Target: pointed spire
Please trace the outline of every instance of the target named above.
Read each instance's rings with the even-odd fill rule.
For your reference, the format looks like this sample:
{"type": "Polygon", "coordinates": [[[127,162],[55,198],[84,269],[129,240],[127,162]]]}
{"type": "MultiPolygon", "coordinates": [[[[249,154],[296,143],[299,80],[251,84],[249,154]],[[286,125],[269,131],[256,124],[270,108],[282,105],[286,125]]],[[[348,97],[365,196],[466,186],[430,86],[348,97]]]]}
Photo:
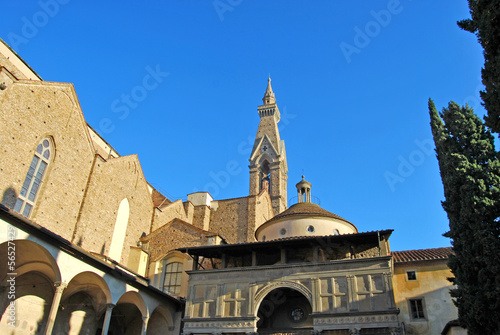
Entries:
{"type": "Polygon", "coordinates": [[[273,104],[276,102],[275,95],[272,89],[271,84],[271,79],[269,75],[267,88],[263,99],[264,106],[265,105],[273,104]]]}

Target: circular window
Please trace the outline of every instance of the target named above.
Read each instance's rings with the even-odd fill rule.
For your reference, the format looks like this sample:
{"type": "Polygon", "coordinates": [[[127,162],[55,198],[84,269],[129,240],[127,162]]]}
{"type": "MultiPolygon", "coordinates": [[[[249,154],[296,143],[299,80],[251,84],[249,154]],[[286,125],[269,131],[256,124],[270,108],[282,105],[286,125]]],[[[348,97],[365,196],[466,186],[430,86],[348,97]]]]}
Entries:
{"type": "Polygon", "coordinates": [[[314,226],[311,225],[307,227],[307,231],[311,233],[313,233],[315,230],[314,226]]]}
{"type": "Polygon", "coordinates": [[[339,235],[339,230],[338,229],[334,229],[333,234],[335,235],[339,235]]]}
{"type": "Polygon", "coordinates": [[[293,322],[299,322],[303,320],[305,315],[305,314],[304,310],[300,307],[295,307],[297,308],[292,309],[290,313],[290,317],[293,322]]]}
{"type": "Polygon", "coordinates": [[[285,230],[287,229],[283,228],[280,230],[280,234],[283,235],[285,235],[287,231],[285,230]]]}

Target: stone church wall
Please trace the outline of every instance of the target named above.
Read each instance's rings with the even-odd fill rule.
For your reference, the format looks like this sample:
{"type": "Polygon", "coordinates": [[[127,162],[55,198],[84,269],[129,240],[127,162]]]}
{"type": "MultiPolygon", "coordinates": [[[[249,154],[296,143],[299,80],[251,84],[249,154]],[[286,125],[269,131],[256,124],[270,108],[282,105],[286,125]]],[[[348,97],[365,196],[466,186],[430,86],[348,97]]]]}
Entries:
{"type": "Polygon", "coordinates": [[[150,233],[153,210],[151,196],[138,159],[136,155],[131,155],[105,161],[100,158],[96,161],[83,207],[75,238],[73,242],[87,250],[109,255],[110,245],[115,227],[119,207],[122,200],[127,199],[129,203],[129,214],[127,227],[121,255],[121,259],[115,259],[123,264],[127,264],[128,255],[130,246],[135,246],[137,242],[143,233],[150,233]]]}
{"type": "Polygon", "coordinates": [[[9,131],[0,132],[0,144],[2,155],[0,162],[0,171],[2,178],[0,193],[2,197],[2,203],[12,208],[21,189],[37,146],[43,138],[52,137],[56,152],[51,153],[53,159],[45,173],[45,177],[37,196],[35,206],[31,214],[32,220],[67,239],[71,239],[92,164],[94,154],[83,117],[72,85],[35,81],[18,81],[7,84],[7,88],[0,91],[1,108],[0,113],[0,129],[9,131]]]}
{"type": "Polygon", "coordinates": [[[198,228],[206,230],[209,229],[209,225],[211,217],[211,210],[209,206],[204,205],[200,205],[198,206],[194,206],[193,216],[192,221],[191,223],[198,228]]]}
{"type": "Polygon", "coordinates": [[[248,202],[250,197],[244,197],[242,198],[236,198],[224,200],[214,201],[212,203],[209,230],[219,234],[229,243],[245,242],[247,239],[247,231],[246,231],[248,212],[248,202]]]}
{"type": "Polygon", "coordinates": [[[274,216],[272,204],[270,196],[268,192],[261,192],[260,194],[254,197],[249,197],[248,204],[248,220],[247,231],[246,233],[248,242],[256,241],[255,236],[255,230],[262,224],[274,216]]]}
{"type": "Polygon", "coordinates": [[[155,209],[153,222],[152,231],[159,229],[165,225],[169,223],[174,219],[177,218],[187,222],[192,222],[192,217],[190,218],[186,215],[185,206],[180,199],[171,203],[166,204],[159,209],[157,208],[155,209]]]}
{"type": "MultiPolygon", "coordinates": [[[[4,67],[16,78],[20,80],[27,79],[31,79],[24,73],[14,64],[13,65],[13,61],[16,62],[21,63],[19,59],[17,59],[14,57],[11,58],[8,56],[1,53],[5,51],[6,54],[11,52],[4,50],[0,50],[0,61],[0,65],[4,67]]],[[[4,45],[0,45],[0,49],[4,49],[4,45]]],[[[22,64],[18,64],[16,65],[20,65],[22,64]]]]}
{"type": "Polygon", "coordinates": [[[152,233],[152,234],[142,239],[141,240],[145,249],[149,252],[151,261],[153,262],[162,258],[170,251],[181,247],[198,246],[204,243],[206,236],[211,235],[211,233],[207,231],[203,231],[189,224],[175,218],[173,221],[152,233]]]}

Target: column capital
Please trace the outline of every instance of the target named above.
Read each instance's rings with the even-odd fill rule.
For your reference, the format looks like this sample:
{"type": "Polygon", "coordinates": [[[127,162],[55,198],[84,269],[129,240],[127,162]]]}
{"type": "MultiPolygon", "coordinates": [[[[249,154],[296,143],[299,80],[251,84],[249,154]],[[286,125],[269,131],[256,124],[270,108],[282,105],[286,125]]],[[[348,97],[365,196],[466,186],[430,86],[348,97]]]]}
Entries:
{"type": "Polygon", "coordinates": [[[53,284],[57,291],[58,290],[63,290],[69,285],[65,282],[57,281],[55,282],[53,283],[55,284],[53,284]]]}

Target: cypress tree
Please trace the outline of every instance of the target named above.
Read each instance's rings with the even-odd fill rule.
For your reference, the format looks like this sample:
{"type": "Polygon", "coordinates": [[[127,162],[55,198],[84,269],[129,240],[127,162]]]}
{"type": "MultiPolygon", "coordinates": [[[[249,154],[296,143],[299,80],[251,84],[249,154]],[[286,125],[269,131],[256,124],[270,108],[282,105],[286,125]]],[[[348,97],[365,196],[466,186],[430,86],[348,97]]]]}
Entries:
{"type": "Polygon", "coordinates": [[[494,138],[469,106],[461,107],[452,101],[439,115],[434,104],[429,98],[429,110],[433,135],[444,189],[445,199],[442,206],[448,214],[450,229],[444,236],[451,238],[454,254],[450,257],[449,266],[455,278],[450,279],[456,286],[450,291],[458,310],[460,324],[468,329],[468,334],[500,334],[500,188],[500,163],[494,145],[494,138]]]}
{"type": "Polygon", "coordinates": [[[480,92],[485,108],[488,112],[485,118],[486,125],[494,132],[500,134],[500,34],[500,0],[468,0],[471,15],[471,19],[462,20],[458,22],[459,27],[476,35],[482,47],[485,60],[484,67],[482,70],[482,81],[485,86],[485,90],[480,92]]]}

